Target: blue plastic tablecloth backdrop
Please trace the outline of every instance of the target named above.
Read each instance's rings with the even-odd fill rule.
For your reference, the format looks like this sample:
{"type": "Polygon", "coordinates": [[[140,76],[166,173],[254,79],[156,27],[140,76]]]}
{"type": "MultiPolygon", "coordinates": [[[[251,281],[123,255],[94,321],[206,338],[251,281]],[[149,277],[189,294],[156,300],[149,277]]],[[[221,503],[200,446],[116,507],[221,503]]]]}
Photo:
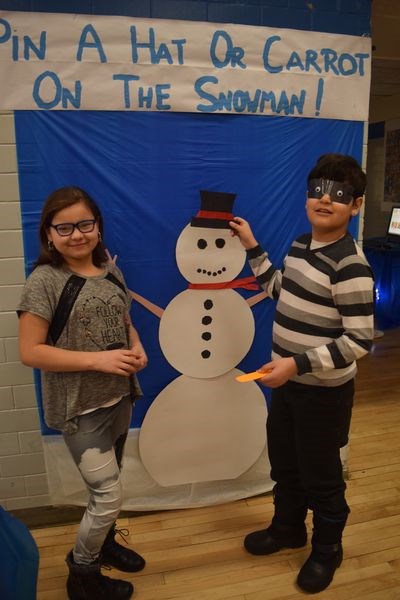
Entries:
{"type": "Polygon", "coordinates": [[[388,329],[400,326],[400,244],[396,245],[389,249],[371,247],[366,244],[364,251],[374,274],[375,282],[376,299],[375,314],[376,325],[378,329],[388,329]]]}
{"type": "Polygon", "coordinates": [[[32,535],[26,525],[10,513],[0,506],[0,596],[1,600],[35,600],[39,565],[39,551],[32,535]]]}
{"type": "MultiPolygon", "coordinates": [[[[320,155],[329,152],[343,152],[361,160],[364,123],[339,120],[237,115],[214,115],[152,112],[68,111],[16,111],[15,118],[23,232],[27,274],[31,269],[38,253],[38,224],[42,205],[49,194],[56,188],[67,185],[77,185],[88,191],[101,207],[105,224],[105,241],[111,255],[118,255],[117,263],[123,272],[130,289],[163,308],[179,293],[188,287],[175,262],[175,246],[180,233],[200,208],[199,189],[205,189],[236,193],[234,212],[250,221],[259,242],[268,250],[273,261],[280,266],[291,241],[299,234],[310,229],[304,210],[307,173],[320,155]]],[[[179,375],[163,357],[158,341],[159,319],[133,301],[132,316],[149,356],[149,366],[138,375],[146,397],[137,403],[132,427],[139,427],[148,407],[161,390],[179,375]]],[[[247,371],[254,370],[269,359],[274,302],[265,300],[253,308],[256,324],[256,334],[253,346],[238,368],[247,371]]],[[[41,414],[42,434],[55,433],[45,425],[41,414]]],[[[351,223],[351,233],[356,234],[356,220],[351,223]]],[[[251,274],[247,264],[241,276],[251,274]]],[[[36,374],[40,410],[39,376],[36,374]]],[[[247,296],[252,292],[240,292],[247,296]]]]}

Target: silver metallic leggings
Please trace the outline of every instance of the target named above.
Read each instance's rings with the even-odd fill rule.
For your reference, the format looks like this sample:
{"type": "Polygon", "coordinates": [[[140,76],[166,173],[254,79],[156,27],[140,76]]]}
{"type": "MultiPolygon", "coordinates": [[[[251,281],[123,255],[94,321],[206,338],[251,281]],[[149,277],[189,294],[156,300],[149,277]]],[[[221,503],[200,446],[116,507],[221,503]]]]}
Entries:
{"type": "Polygon", "coordinates": [[[81,521],[73,554],[76,563],[88,564],[97,558],[107,534],[118,515],[122,504],[122,490],[120,478],[120,473],[123,451],[131,419],[132,407],[130,397],[126,396],[119,403],[108,408],[101,408],[78,418],[78,431],[72,434],[64,434],[64,439],[87,487],[89,494],[89,501],[85,512],[81,521]]]}

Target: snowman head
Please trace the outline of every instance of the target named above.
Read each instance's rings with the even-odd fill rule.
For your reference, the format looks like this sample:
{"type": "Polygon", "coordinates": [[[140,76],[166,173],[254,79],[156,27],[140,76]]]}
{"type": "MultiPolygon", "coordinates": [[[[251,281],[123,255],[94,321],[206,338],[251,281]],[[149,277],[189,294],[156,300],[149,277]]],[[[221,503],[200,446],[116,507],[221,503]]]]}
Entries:
{"type": "Polygon", "coordinates": [[[176,249],[176,258],[178,267],[183,276],[191,283],[218,283],[232,281],[241,271],[246,259],[245,252],[238,238],[231,235],[229,221],[233,219],[232,206],[236,195],[222,192],[200,191],[201,201],[201,209],[192,219],[190,224],[185,227],[178,238],[176,249]]]}

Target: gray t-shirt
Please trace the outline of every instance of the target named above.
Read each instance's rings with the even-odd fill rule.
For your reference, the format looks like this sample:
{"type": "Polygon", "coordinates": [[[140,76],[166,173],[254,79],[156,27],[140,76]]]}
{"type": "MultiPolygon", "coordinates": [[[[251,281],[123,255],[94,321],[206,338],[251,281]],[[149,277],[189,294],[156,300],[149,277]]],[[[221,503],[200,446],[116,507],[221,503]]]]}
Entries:
{"type": "MultiPolygon", "coordinates": [[[[64,328],[55,346],[70,350],[90,352],[129,347],[129,311],[131,299],[120,270],[113,264],[105,265],[105,272],[99,276],[85,277],[85,283],[80,291],[64,328]],[[125,293],[119,286],[105,278],[109,272],[125,285],[125,293]]],[[[132,393],[133,397],[138,397],[142,394],[135,374],[132,378],[95,371],[58,372],[41,371],[42,395],[45,420],[48,426],[66,432],[71,433],[76,430],[76,417],[82,412],[99,406],[110,400],[132,393]]],[[[41,265],[35,269],[27,279],[17,311],[36,314],[51,323],[64,285],[73,273],[65,267],[56,268],[50,265],[41,265]]],[[[45,343],[53,345],[52,341],[48,338],[45,343]]]]}

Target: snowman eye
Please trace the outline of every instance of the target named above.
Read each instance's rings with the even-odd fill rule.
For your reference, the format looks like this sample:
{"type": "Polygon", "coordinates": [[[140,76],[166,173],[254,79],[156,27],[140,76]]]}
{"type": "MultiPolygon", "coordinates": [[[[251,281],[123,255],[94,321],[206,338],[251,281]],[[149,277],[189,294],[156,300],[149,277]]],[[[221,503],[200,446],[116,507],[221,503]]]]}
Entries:
{"type": "Polygon", "coordinates": [[[215,244],[217,248],[222,248],[224,247],[226,242],[225,241],[223,238],[218,238],[217,240],[216,238],[215,244]]]}
{"type": "Polygon", "coordinates": [[[199,239],[197,243],[198,248],[201,249],[205,249],[207,246],[207,241],[203,239],[199,239]]]}

